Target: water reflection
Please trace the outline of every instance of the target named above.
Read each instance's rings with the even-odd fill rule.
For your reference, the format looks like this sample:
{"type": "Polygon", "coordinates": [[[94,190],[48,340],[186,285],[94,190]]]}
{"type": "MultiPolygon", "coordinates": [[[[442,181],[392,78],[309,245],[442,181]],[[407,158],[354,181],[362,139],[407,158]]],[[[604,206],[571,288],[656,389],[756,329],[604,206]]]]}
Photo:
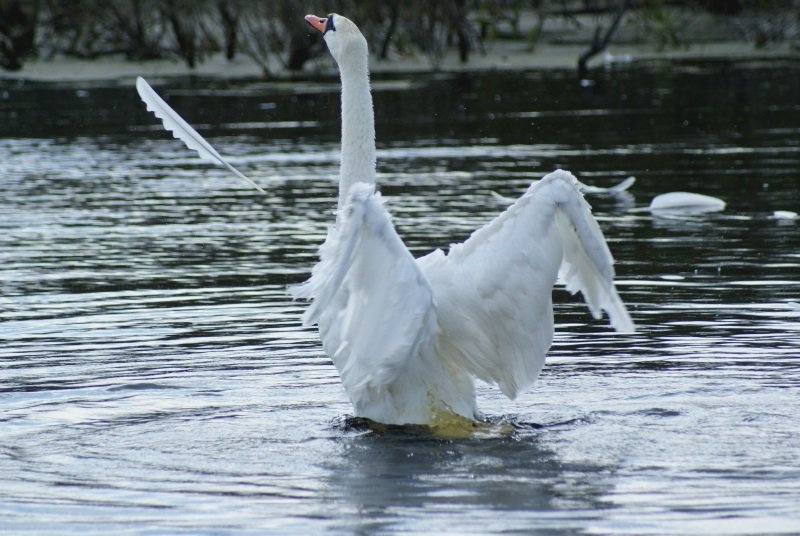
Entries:
{"type": "Polygon", "coordinates": [[[571,534],[582,519],[593,517],[592,511],[607,506],[602,497],[608,492],[613,468],[604,465],[563,463],[555,452],[543,445],[538,433],[515,434],[511,436],[463,440],[442,440],[421,432],[395,431],[381,434],[369,433],[337,439],[337,456],[322,465],[330,473],[326,481],[328,497],[338,504],[344,497],[351,504],[342,526],[357,526],[364,530],[388,529],[405,530],[424,522],[429,530],[468,530],[472,523],[480,521],[482,532],[527,530],[533,527],[548,527],[555,533],[571,534]],[[431,513],[442,515],[429,526],[431,513]],[[565,512],[563,516],[551,516],[556,511],[565,512]],[[510,519],[503,512],[514,512],[514,517],[510,519]]]}

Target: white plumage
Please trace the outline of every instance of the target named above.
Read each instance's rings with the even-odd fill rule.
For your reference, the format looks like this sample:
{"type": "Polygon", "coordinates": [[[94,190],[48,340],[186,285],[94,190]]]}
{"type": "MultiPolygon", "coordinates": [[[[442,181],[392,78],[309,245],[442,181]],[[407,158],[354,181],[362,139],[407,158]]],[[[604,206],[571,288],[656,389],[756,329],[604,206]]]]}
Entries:
{"type": "Polygon", "coordinates": [[[308,282],[292,290],[296,297],[314,300],[303,318],[305,325],[318,324],[323,345],[339,372],[356,414],[385,424],[428,424],[440,413],[453,413],[471,419],[477,418],[473,378],[496,384],[511,399],[537,379],[553,337],[552,289],[559,275],[571,292],[582,292],[595,318],[607,311],[614,329],[630,332],[635,328],[614,286],[613,258],[573,175],[560,170],[547,175],[497,218],[445,254],[440,249],[415,261],[394,229],[389,215],[375,190],[373,110],[369,90],[366,41],[353,23],[337,14],[324,19],[309,15],[306,20],[321,32],[340,69],[342,84],[342,161],[338,218],[320,250],[321,259],[308,282]]]}
{"type": "Polygon", "coordinates": [[[265,193],[261,187],[242,173],[228,162],[198,133],[158,95],[142,77],[137,77],[136,84],[137,92],[149,111],[153,112],[155,116],[162,120],[163,127],[172,133],[174,137],[184,142],[187,147],[197,152],[199,157],[204,160],[222,165],[257,189],[260,193],[265,193]]]}
{"type": "MultiPolygon", "coordinates": [[[[453,414],[469,419],[479,418],[475,400],[474,377],[498,386],[511,399],[534,382],[540,372],[553,337],[552,289],[559,277],[572,293],[581,292],[595,318],[606,312],[615,330],[632,333],[634,325],[614,286],[613,260],[600,229],[579,189],[586,187],[567,171],[558,170],[545,176],[489,224],[474,232],[465,243],[452,246],[447,254],[438,249],[416,261],[400,239],[375,187],[374,117],[369,84],[367,43],[354,23],[336,14],[322,19],[309,14],[305,20],[322,34],[340,70],[342,85],[342,148],[337,218],[320,250],[320,259],[307,282],[291,289],[293,296],[313,301],[302,318],[305,325],[318,324],[323,346],[335,364],[357,416],[386,424],[431,424],[441,416],[453,414]]],[[[222,164],[247,181],[252,182],[233,167],[139,77],[136,88],[147,105],[173,134],[205,158],[222,164]]],[[[611,190],[623,191],[634,181],[630,178],[611,190]]]]}

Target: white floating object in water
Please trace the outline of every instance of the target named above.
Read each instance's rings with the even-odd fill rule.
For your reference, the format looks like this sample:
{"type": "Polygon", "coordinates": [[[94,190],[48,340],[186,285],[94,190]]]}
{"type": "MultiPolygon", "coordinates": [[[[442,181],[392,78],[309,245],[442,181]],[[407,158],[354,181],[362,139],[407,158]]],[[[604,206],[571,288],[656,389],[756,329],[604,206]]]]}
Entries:
{"type": "Polygon", "coordinates": [[[774,211],[772,215],[773,219],[789,220],[793,220],[798,219],[798,213],[791,211],[774,211]]]}
{"type": "Polygon", "coordinates": [[[720,199],[705,195],[687,192],[669,192],[655,197],[648,208],[652,211],[687,212],[715,212],[724,210],[726,203],[720,199]]]}
{"type": "Polygon", "coordinates": [[[792,301],[787,302],[787,304],[791,309],[798,310],[800,311],[800,303],[792,301]]]}

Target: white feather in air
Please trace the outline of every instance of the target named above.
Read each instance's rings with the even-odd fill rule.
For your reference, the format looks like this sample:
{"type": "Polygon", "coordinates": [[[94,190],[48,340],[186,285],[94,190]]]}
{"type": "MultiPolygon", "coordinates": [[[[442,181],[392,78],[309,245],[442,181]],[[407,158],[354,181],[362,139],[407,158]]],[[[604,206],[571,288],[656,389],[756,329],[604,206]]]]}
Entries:
{"type": "Polygon", "coordinates": [[[161,119],[165,129],[171,132],[175,138],[184,142],[188,148],[196,151],[201,158],[207,161],[223,165],[239,177],[263,193],[265,193],[263,189],[229,163],[192,127],[163,100],[142,77],[137,77],[136,87],[141,99],[147,105],[147,110],[153,112],[155,116],[161,119]]]}

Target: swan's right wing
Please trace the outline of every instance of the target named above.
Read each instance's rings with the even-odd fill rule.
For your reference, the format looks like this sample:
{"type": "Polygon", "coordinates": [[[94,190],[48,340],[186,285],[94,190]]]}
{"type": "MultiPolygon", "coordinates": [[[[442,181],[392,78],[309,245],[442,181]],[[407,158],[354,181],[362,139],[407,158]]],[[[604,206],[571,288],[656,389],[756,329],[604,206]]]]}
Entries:
{"type": "Polygon", "coordinates": [[[453,246],[447,256],[439,250],[418,261],[434,290],[440,334],[437,342],[439,355],[486,382],[495,383],[511,398],[537,378],[553,338],[552,289],[559,275],[571,292],[581,291],[594,317],[599,317],[604,309],[609,315],[612,326],[621,331],[633,331],[633,324],[614,286],[613,260],[601,231],[580,191],[576,178],[566,171],[555,171],[535,184],[513,205],[489,224],[475,232],[465,243],[453,246]]]}
{"type": "MultiPolygon", "coordinates": [[[[347,203],[320,250],[321,259],[307,282],[290,290],[296,298],[314,299],[302,318],[305,325],[318,324],[323,345],[339,371],[344,385],[359,414],[364,414],[358,400],[366,397],[366,393],[379,391],[394,381],[402,369],[412,365],[407,361],[421,354],[430,354],[435,340],[436,324],[432,293],[429,283],[394,229],[389,216],[371,185],[357,183],[351,187],[347,203]]],[[[384,422],[392,422],[390,416],[375,418],[384,422]]]]}

